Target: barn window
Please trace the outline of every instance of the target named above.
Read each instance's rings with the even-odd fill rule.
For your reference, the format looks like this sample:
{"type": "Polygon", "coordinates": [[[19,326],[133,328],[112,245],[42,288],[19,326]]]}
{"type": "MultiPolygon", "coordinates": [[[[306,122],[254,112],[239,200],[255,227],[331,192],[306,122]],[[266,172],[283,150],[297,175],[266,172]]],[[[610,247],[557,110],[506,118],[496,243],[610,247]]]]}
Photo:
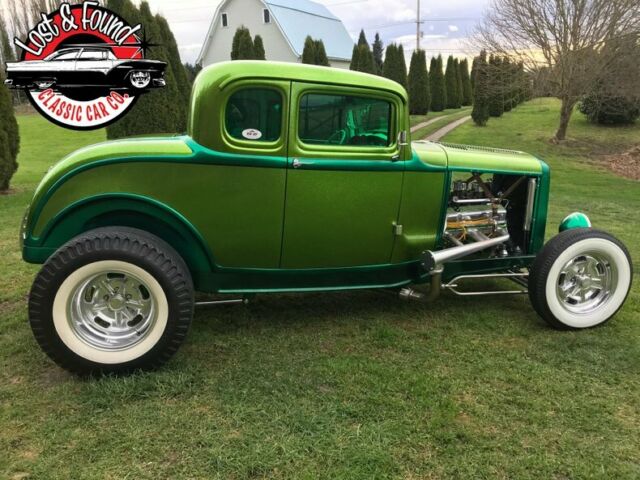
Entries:
{"type": "Polygon", "coordinates": [[[222,25],[223,27],[227,27],[228,25],[228,18],[227,13],[222,13],[221,17],[222,19],[222,25]]]}
{"type": "Polygon", "coordinates": [[[266,24],[270,23],[270,13],[269,9],[265,9],[267,8],[263,9],[263,20],[265,24],[266,24]]]}

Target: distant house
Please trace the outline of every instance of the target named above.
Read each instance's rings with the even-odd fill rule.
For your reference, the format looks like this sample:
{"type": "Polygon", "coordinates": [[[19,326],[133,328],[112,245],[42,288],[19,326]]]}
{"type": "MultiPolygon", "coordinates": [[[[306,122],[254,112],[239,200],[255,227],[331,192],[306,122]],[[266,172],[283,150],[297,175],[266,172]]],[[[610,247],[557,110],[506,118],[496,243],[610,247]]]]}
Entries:
{"type": "Polygon", "coordinates": [[[245,26],[251,31],[252,37],[258,34],[263,38],[267,60],[293,62],[300,62],[306,35],[323,41],[331,66],[348,69],[354,43],[341,21],[324,6],[309,0],[223,0],[217,8],[196,63],[205,66],[230,59],[230,55],[234,33],[238,27],[245,26]]]}

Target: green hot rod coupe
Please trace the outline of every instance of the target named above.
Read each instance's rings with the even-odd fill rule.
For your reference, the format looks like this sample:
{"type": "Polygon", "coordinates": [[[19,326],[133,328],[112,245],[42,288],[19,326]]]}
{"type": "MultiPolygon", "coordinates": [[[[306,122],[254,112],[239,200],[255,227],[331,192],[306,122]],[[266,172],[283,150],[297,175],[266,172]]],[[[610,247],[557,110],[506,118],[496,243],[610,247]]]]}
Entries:
{"type": "Polygon", "coordinates": [[[443,289],[459,294],[528,293],[535,311],[554,328],[579,329],[603,324],[621,308],[630,289],[633,268],[626,248],[609,234],[592,228],[586,215],[574,212],[560,224],[560,233],[543,246],[550,181],[549,168],[541,159],[519,151],[410,140],[407,92],[397,83],[377,76],[322,67],[268,62],[237,61],[212,65],[199,74],[193,87],[188,135],[113,141],[83,148],[53,166],[39,185],[24,219],[21,236],[24,260],[43,265],[33,284],[29,299],[29,321],[39,345],[56,363],[75,373],[114,372],[156,367],[169,359],[185,338],[195,309],[194,291],[238,295],[240,301],[256,293],[324,291],[354,289],[395,289],[401,298],[429,300],[443,289]],[[486,292],[460,288],[460,283],[479,278],[502,278],[515,282],[511,289],[486,292]]]}

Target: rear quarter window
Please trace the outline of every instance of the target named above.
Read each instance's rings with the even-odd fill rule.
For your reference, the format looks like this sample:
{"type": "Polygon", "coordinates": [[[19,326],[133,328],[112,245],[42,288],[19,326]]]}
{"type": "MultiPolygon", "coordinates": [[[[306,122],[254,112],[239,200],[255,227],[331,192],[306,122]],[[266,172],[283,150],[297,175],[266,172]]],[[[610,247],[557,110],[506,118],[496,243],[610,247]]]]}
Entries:
{"type": "Polygon", "coordinates": [[[239,140],[259,142],[275,142],[281,137],[282,123],[283,97],[278,90],[267,88],[257,88],[251,87],[238,90],[229,97],[225,110],[225,129],[228,135],[239,140]]]}

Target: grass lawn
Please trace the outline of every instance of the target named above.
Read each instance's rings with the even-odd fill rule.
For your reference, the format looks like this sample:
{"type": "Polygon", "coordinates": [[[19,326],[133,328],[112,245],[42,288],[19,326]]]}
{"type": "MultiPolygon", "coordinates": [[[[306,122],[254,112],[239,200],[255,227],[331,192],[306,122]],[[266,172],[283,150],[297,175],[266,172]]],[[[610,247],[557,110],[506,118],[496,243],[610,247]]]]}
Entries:
{"type": "MultiPolygon", "coordinates": [[[[37,268],[21,262],[17,244],[19,223],[34,186],[49,165],[74,148],[103,139],[104,133],[73,133],[50,125],[36,115],[19,118],[23,142],[14,194],[0,197],[0,252],[2,256],[0,314],[0,479],[123,479],[205,478],[378,479],[498,478],[531,479],[640,479],[640,283],[638,278],[624,309],[604,327],[582,332],[553,332],[535,315],[526,298],[457,298],[446,294],[432,305],[406,304],[378,292],[263,296],[247,307],[224,307],[198,311],[186,344],[163,370],[120,378],[77,380],[51,363],[36,345],[26,320],[25,298],[37,268]]],[[[523,149],[544,157],[553,167],[549,234],[564,214],[578,209],[587,213],[595,223],[625,240],[636,262],[640,257],[640,184],[607,173],[590,154],[624,150],[640,141],[640,126],[613,129],[590,126],[576,113],[566,146],[549,145],[557,117],[558,102],[536,99],[482,128],[466,124],[446,137],[450,141],[523,149]]]]}

